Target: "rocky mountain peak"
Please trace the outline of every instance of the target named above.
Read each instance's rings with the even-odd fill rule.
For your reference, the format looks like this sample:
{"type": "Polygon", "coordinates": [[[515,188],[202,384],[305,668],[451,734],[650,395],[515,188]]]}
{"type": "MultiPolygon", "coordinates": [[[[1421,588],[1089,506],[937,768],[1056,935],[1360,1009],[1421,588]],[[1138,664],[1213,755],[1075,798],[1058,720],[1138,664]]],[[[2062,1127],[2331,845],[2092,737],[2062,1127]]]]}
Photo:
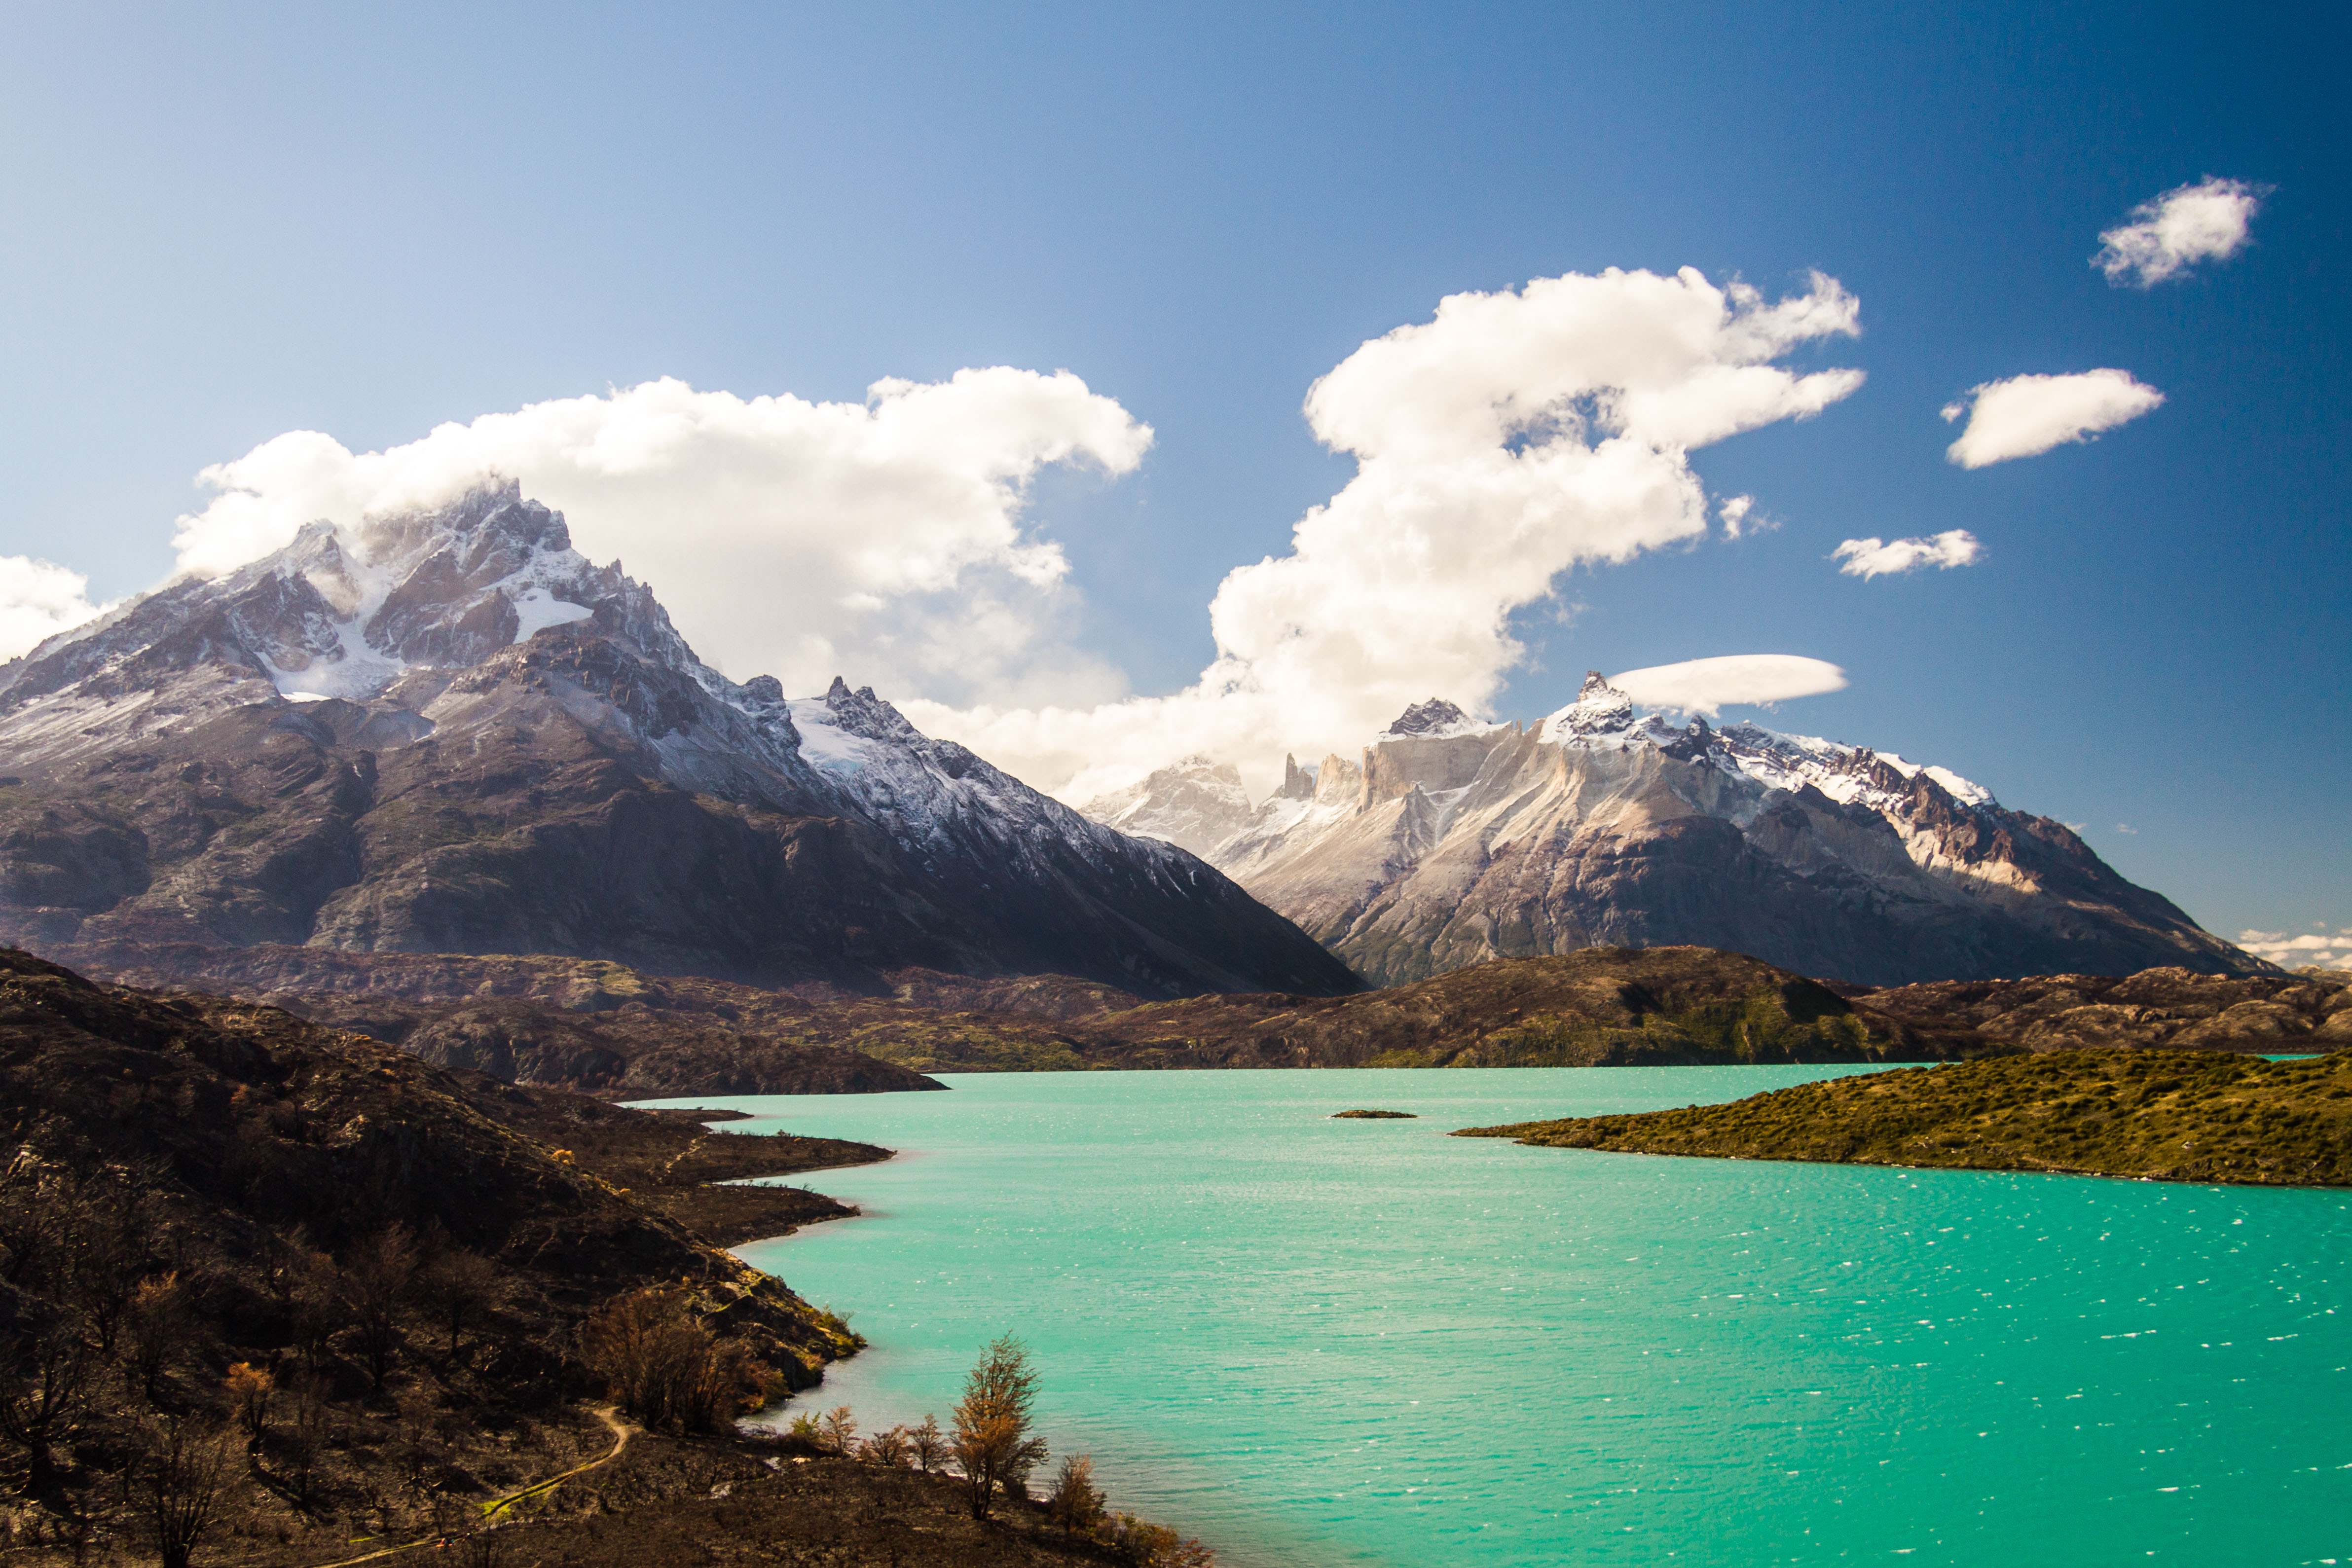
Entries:
{"type": "MultiPolygon", "coordinates": [[[[1154,772],[1136,783],[1090,800],[1081,809],[1080,815],[1120,831],[1160,840],[1202,856],[1250,821],[1253,808],[1237,768],[1196,754],[1154,772]]],[[[1311,792],[1312,775],[1301,775],[1293,761],[1289,770],[1293,780],[1304,777],[1311,792]]]]}
{"type": "MultiPolygon", "coordinates": [[[[0,802],[0,940],[243,946],[258,941],[358,951],[557,953],[765,982],[843,977],[858,985],[905,964],[974,973],[1063,973],[1165,996],[1209,989],[1346,991],[1358,984],[1343,965],[1206,865],[1176,849],[1096,826],[953,744],[924,737],[887,700],[837,677],[822,697],[793,701],[771,676],[736,684],[698,659],[648,589],[573,550],[562,517],[500,479],[438,506],[301,529],[289,546],[220,579],[180,580],[0,668],[0,773],[18,781],[0,802]]],[[[1202,761],[1204,799],[1247,811],[1237,773],[1202,761]]]]}
{"type": "Polygon", "coordinates": [[[1541,738],[1556,742],[1589,742],[1622,737],[1635,727],[1636,717],[1631,695],[1612,685],[1601,671],[1589,671],[1575,702],[1549,716],[1538,729],[1541,738]]]}
{"type": "Polygon", "coordinates": [[[919,737],[918,731],[887,701],[878,697],[870,685],[852,692],[841,675],[835,675],[822,701],[833,717],[833,727],[865,739],[903,742],[919,737]]]}
{"type": "Polygon", "coordinates": [[[1408,706],[1384,733],[1391,736],[1425,736],[1440,734],[1459,727],[1469,722],[1468,716],[1454,704],[1439,698],[1433,698],[1425,702],[1408,706]]]}

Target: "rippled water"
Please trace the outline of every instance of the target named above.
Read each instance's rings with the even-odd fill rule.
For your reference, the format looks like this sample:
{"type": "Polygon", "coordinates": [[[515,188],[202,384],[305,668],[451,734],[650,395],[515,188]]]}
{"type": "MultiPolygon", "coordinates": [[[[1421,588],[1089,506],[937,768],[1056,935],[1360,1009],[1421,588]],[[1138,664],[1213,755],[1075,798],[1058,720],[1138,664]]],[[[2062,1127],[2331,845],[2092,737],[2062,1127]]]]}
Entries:
{"type": "Polygon", "coordinates": [[[743,1099],[751,1124],[881,1142],[906,1152],[890,1164],[806,1177],[868,1212],[743,1251],[812,1299],[848,1312],[874,1344],[805,1402],[854,1405],[866,1426],[946,1413],[980,1344],[1008,1327],[1025,1336],[1045,1377],[1041,1409],[1054,1448],[1092,1451],[1116,1502],[1204,1536],[1228,1564],[1778,1563],[2352,1563],[2351,1193],[2210,1188],[2062,1177],[1650,1158],[1445,1138],[1450,1128],[1532,1116],[1724,1101],[1837,1069],[1624,1069],[1591,1071],[1176,1072],[955,1076],[953,1093],[743,1099]],[[1422,1121],[1328,1121],[1353,1104],[1419,1111],[1422,1121]]]}

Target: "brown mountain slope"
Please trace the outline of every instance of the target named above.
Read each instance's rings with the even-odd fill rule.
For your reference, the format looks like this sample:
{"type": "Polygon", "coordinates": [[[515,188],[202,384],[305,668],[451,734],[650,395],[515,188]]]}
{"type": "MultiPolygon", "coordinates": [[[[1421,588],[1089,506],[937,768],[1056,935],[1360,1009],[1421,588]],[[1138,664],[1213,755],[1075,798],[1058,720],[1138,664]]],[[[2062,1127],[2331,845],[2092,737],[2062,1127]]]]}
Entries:
{"type": "Polygon", "coordinates": [[[1850,994],[1874,1010],[1915,1023],[1966,1027],[1991,1038],[2036,1050],[2086,1046],[2124,1045],[2266,1051],[2329,1051],[2352,1043],[2352,985],[2322,975],[2216,976],[2162,967],[2125,977],[2066,975],[1990,981],[1946,981],[1850,994]]]}
{"type": "Polygon", "coordinates": [[[1455,1135],[1507,1137],[1533,1145],[1718,1157],[2084,1173],[2171,1180],[2305,1186],[2352,1186],[2352,1053],[2339,1052],[2313,1061],[2270,1062],[2233,1053],[2108,1048],[2074,1050],[1838,1079],[1757,1095],[1730,1104],[1468,1129],[1455,1135]]]}
{"type": "Polygon", "coordinates": [[[183,983],[268,999],[311,1017],[406,1044],[437,1061],[622,1094],[854,1092],[928,1082],[873,1079],[885,1061],[916,1072],[1237,1066],[1598,1065],[1686,1061],[1945,1060],[2011,1051],[2126,1043],[2260,1051],[2332,1049],[2352,1027],[2352,987],[2321,977],[2218,977],[2162,968],[2123,979],[2075,977],[1927,985],[1885,990],[1811,981],[1746,956],[1693,947],[1594,948],[1558,956],[1496,960],[1407,986],[1335,999],[1263,993],[1149,1003],[1095,983],[1049,976],[995,982],[916,969],[893,972],[890,996],[858,996],[821,985],[780,991],[703,978],[649,976],[617,964],[558,957],[351,954],[313,947],[118,947],[73,953],[94,971],[139,984],[183,983]]]}

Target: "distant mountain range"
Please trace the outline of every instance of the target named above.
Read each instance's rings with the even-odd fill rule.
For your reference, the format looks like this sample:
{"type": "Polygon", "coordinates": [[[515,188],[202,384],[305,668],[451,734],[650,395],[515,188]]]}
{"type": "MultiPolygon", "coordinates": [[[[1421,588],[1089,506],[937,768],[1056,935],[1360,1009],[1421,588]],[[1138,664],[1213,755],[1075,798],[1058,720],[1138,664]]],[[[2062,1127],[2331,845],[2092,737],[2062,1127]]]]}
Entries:
{"type": "Polygon", "coordinates": [[[313,522],[287,547],[222,579],[169,584],[0,667],[0,938],[45,950],[215,948],[280,943],[359,952],[562,954],[768,985],[819,980],[869,992],[907,967],[968,975],[1066,974],[1153,997],[1249,989],[1331,995],[1360,988],[1345,965],[1187,852],[1096,825],[955,745],[927,738],[868,689],[793,700],[772,677],[731,682],[697,659],[646,587],[573,552],[562,518],[508,485],[349,529],[313,522]]]}
{"type": "Polygon", "coordinates": [[[1696,945],[1752,955],[1793,971],[1876,986],[2060,973],[2121,976],[2164,965],[2215,975],[2280,972],[2201,929],[2171,902],[2117,875],[2065,824],[2005,808],[1969,779],[1885,753],[1738,724],[1722,729],[1636,714],[1632,699],[1592,672],[1574,703],[1532,726],[1480,722],[1439,699],[1412,706],[1353,760],[1332,755],[1313,769],[1289,763],[1282,788],[1253,804],[1234,768],[1195,757],[1083,808],[1099,822],[1189,848],[1305,929],[1377,986],[1400,985],[1496,957],[1572,952],[1588,946],[1696,945]]]}

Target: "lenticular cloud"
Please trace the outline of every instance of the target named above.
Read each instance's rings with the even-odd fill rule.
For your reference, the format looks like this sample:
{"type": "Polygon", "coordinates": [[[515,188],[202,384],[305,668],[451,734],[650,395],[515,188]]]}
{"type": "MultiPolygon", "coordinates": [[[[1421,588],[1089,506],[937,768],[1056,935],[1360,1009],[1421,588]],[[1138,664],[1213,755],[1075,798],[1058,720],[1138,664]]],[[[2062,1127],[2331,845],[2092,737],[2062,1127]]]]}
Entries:
{"type": "MultiPolygon", "coordinates": [[[[1052,591],[1068,571],[1060,548],[1024,538],[1019,523],[1030,480],[1050,464],[1088,464],[1116,475],[1134,469],[1151,443],[1152,432],[1074,376],[1001,368],[962,371],[945,382],[877,382],[863,405],[700,392],[672,379],[440,426],[415,444],[357,455],[319,433],[291,432],[198,477],[222,493],[201,513],[182,518],[176,541],[184,571],[215,576],[288,543],[303,522],[322,517],[341,522],[444,501],[492,476],[519,479],[525,493],[565,513],[577,548],[595,561],[618,559],[652,586],[701,653],[738,677],[773,673],[793,691],[821,691],[834,674],[854,673],[887,689],[985,690],[993,673],[1029,666],[1052,591]]],[[[1066,701],[1118,690],[1115,675],[1062,666],[1045,690],[1066,701]]]]}
{"type": "Polygon", "coordinates": [[[1947,422],[1969,416],[1961,436],[1948,448],[1948,460],[1969,470],[2046,452],[2061,444],[2084,442],[2154,410],[2164,402],[2164,393],[2116,368],[2064,375],[2029,374],[1980,385],[1941,411],[1947,422]]]}
{"type": "Polygon", "coordinates": [[[1209,609],[1218,655],[1195,685],[1175,695],[1081,707],[908,705],[909,716],[1067,799],[1085,799],[1191,752],[1234,760],[1259,781],[1279,771],[1282,755],[1356,747],[1410,703],[1437,691],[1474,708],[1488,705],[1525,651],[1508,630],[1512,612],[1547,598],[1559,573],[1582,563],[1616,562],[1706,533],[1709,505],[1686,454],[1746,430],[1819,413],[1862,384],[1853,369],[1801,374],[1774,363],[1802,343],[1858,332],[1858,303],[1834,279],[1815,274],[1806,293],[1772,302],[1744,284],[1719,288],[1693,268],[1670,276],[1613,270],[1533,281],[1522,290],[1447,297],[1433,319],[1368,342],[1311,388],[1305,413],[1318,439],[1359,460],[1355,479],[1294,526],[1290,552],[1230,572],[1209,609]]]}
{"type": "Polygon", "coordinates": [[[1841,690],[1848,685],[1843,669],[1824,660],[1794,655],[1751,654],[1704,658],[1623,672],[1610,677],[1610,684],[1643,706],[1713,716],[1726,705],[1761,705],[1841,690]]]}

